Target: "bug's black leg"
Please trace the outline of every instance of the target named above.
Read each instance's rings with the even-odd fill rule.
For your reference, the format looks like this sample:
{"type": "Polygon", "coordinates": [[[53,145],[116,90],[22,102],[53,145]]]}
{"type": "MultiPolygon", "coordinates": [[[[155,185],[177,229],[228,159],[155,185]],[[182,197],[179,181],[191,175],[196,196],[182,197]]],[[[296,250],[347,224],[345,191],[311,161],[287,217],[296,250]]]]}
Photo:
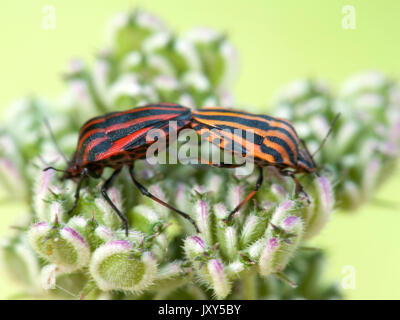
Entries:
{"type": "Polygon", "coordinates": [[[244,166],[247,163],[245,162],[241,164],[229,164],[223,163],[215,164],[207,160],[206,160],[199,158],[198,159],[201,164],[205,164],[211,166],[219,168],[236,168],[244,166]]]}
{"type": "Polygon", "coordinates": [[[75,193],[75,199],[74,203],[72,207],[67,213],[68,215],[72,213],[75,209],[77,207],[80,195],[80,190],[83,182],[87,177],[87,171],[86,169],[82,170],[82,171],[81,175],[77,184],[77,187],[75,193]]]}
{"type": "Polygon", "coordinates": [[[236,212],[238,212],[245,203],[246,203],[254,196],[261,186],[263,182],[263,169],[262,167],[258,167],[259,171],[259,176],[255,186],[253,190],[232,212],[231,211],[227,219],[227,221],[231,221],[231,220],[236,212]]]}
{"type": "Polygon", "coordinates": [[[101,192],[104,198],[112,208],[117,214],[122,221],[125,230],[126,236],[128,236],[129,228],[129,224],[127,219],[125,215],[119,211],[119,210],[111,200],[108,195],[107,191],[111,186],[113,182],[118,175],[120,173],[121,169],[116,169],[113,173],[104,183],[101,188],[101,192]]]}
{"type": "Polygon", "coordinates": [[[280,173],[285,176],[291,177],[293,180],[295,184],[295,195],[302,194],[304,195],[306,199],[308,204],[310,204],[310,200],[308,195],[299,181],[296,177],[294,172],[292,171],[285,170],[281,170],[280,173]]]}
{"type": "Polygon", "coordinates": [[[129,173],[132,180],[136,186],[143,195],[148,197],[164,206],[173,211],[174,211],[186,219],[193,225],[196,230],[196,232],[200,232],[194,220],[187,214],[177,209],[166,203],[160,199],[151,194],[143,185],[138,182],[134,176],[133,170],[133,166],[129,166],[129,173]]]}

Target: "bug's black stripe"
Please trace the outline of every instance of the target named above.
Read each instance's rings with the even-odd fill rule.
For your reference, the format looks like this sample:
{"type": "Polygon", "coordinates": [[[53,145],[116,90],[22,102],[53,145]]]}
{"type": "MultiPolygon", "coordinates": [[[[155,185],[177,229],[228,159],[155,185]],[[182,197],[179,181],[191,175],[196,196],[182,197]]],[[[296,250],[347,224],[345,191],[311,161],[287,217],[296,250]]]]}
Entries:
{"type": "MultiPolygon", "coordinates": [[[[140,129],[134,130],[128,133],[127,131],[121,133],[120,131],[124,131],[124,129],[118,131],[122,135],[118,136],[118,135],[110,137],[113,132],[107,135],[108,139],[101,142],[88,151],[87,157],[87,161],[95,161],[98,154],[106,152],[115,142],[124,137],[135,132],[140,129]]],[[[146,139],[149,130],[121,147],[121,153],[126,151],[131,152],[132,159],[136,159],[136,150],[145,150],[153,143],[149,143],[146,139]]],[[[181,116],[167,121],[157,121],[153,125],[147,124],[142,127],[145,128],[151,127],[150,130],[155,129],[159,129],[164,131],[165,137],[168,138],[170,131],[170,121],[174,121],[181,118],[181,116]]],[[[186,121],[182,120],[177,120],[177,130],[173,131],[179,131],[186,125],[186,121]]],[[[170,140],[166,139],[166,140],[167,146],[170,140]]]]}
{"type": "Polygon", "coordinates": [[[239,137],[243,140],[244,140],[260,145],[263,141],[264,139],[265,138],[255,133],[252,129],[244,130],[237,128],[233,126],[217,124],[216,127],[209,127],[210,131],[224,131],[228,133],[235,134],[235,136],[239,137]]]}
{"type": "Polygon", "coordinates": [[[89,143],[98,138],[102,138],[106,136],[104,132],[99,132],[91,135],[83,142],[82,146],[76,153],[76,161],[77,161],[79,165],[81,165],[83,161],[83,157],[86,149],[88,147],[89,143]]]}
{"type": "MultiPolygon", "coordinates": [[[[157,108],[152,104],[151,109],[134,111],[132,112],[128,111],[125,113],[114,112],[103,115],[92,119],[86,122],[86,123],[83,127],[88,126],[80,133],[80,137],[84,135],[88,132],[92,130],[97,129],[106,128],[113,125],[122,124],[133,120],[151,116],[155,116],[159,115],[161,121],[163,115],[174,114],[181,112],[183,117],[190,119],[191,115],[190,110],[186,108],[182,107],[182,111],[174,110],[165,110],[165,108],[169,106],[162,106],[162,108],[157,108]],[[104,121],[91,124],[90,123],[96,120],[100,120],[102,119],[106,120],[104,121]]],[[[170,108],[180,108],[178,106],[170,108]]]]}
{"type": "MultiPolygon", "coordinates": [[[[200,116],[196,115],[196,118],[208,120],[214,120],[230,122],[231,124],[226,126],[235,128],[237,127],[234,127],[235,123],[245,126],[250,128],[255,127],[265,131],[271,130],[275,130],[281,132],[291,140],[296,149],[295,151],[298,152],[298,147],[299,141],[297,136],[294,137],[290,132],[283,128],[279,127],[271,126],[267,123],[257,120],[251,120],[238,117],[225,116],[205,115],[200,116]]],[[[218,124],[218,127],[223,126],[220,124],[218,124]]],[[[199,119],[197,122],[201,122],[199,119]]]]}
{"type": "Polygon", "coordinates": [[[283,147],[287,154],[293,166],[296,166],[297,162],[297,160],[292,150],[288,144],[282,139],[278,137],[274,136],[267,136],[266,139],[283,147]]]}
{"type": "Polygon", "coordinates": [[[172,121],[176,122],[178,128],[180,128],[186,124],[184,122],[186,119],[187,123],[190,119],[190,113],[188,114],[183,114],[168,120],[159,119],[146,121],[121,129],[110,132],[107,135],[113,142],[118,140],[139,130],[150,126],[154,126],[158,127],[168,124],[172,121]]]}
{"type": "Polygon", "coordinates": [[[274,121],[283,123],[287,125],[295,132],[296,132],[293,126],[290,122],[283,119],[276,118],[263,114],[254,114],[243,111],[234,110],[234,109],[225,108],[221,109],[215,108],[203,108],[205,109],[200,109],[196,110],[196,117],[199,116],[203,111],[204,113],[209,112],[228,113],[233,113],[238,114],[238,118],[241,115],[264,118],[266,120],[270,121],[274,121]]]}
{"type": "MultiPolygon", "coordinates": [[[[107,135],[107,141],[104,141],[92,148],[92,150],[88,150],[88,161],[94,161],[95,157],[97,153],[102,153],[112,146],[113,143],[141,129],[151,127],[155,128],[159,128],[164,126],[172,121],[176,122],[177,130],[182,129],[190,121],[190,111],[182,114],[174,118],[167,120],[158,119],[141,122],[129,127],[109,132],[107,135]]],[[[85,152],[89,143],[96,138],[104,137],[105,133],[101,132],[97,132],[90,135],[83,141],[82,146],[77,159],[82,163],[85,152]]],[[[127,145],[122,150],[127,150],[143,145],[147,145],[146,138],[146,134],[137,137],[127,145]]],[[[168,124],[168,131],[170,126],[168,124]]],[[[167,135],[170,132],[166,132],[167,135]]]]}
{"type": "Polygon", "coordinates": [[[305,153],[304,149],[300,150],[298,157],[298,161],[304,163],[308,169],[312,170],[315,167],[314,164],[311,163],[303,153],[305,153]]]}
{"type": "Polygon", "coordinates": [[[264,153],[271,155],[274,159],[274,164],[276,164],[283,163],[283,159],[280,153],[276,150],[272,148],[265,145],[266,144],[261,144],[261,151],[264,153]]]}
{"type": "MultiPolygon", "coordinates": [[[[227,151],[232,151],[242,155],[246,154],[250,153],[249,152],[246,147],[239,143],[234,140],[231,139],[222,134],[221,131],[223,132],[236,133],[232,130],[219,130],[205,124],[199,124],[195,126],[192,128],[196,131],[200,131],[201,129],[205,128],[211,131],[211,133],[206,131],[200,135],[205,139],[212,135],[212,133],[213,133],[219,137],[215,138],[214,138],[212,143],[218,146],[219,148],[219,143],[223,140],[227,141],[228,145],[222,150],[227,151]]],[[[246,136],[242,137],[245,141],[246,136]]]]}

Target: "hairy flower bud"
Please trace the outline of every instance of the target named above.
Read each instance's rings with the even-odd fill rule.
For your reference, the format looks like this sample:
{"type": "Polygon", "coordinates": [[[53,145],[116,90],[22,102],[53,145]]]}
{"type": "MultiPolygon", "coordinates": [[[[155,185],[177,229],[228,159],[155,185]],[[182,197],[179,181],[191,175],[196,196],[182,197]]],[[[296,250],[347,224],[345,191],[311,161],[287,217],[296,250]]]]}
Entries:
{"type": "Polygon", "coordinates": [[[100,289],[105,291],[114,290],[120,290],[129,291],[134,293],[139,292],[150,286],[154,280],[157,274],[157,264],[155,258],[148,252],[144,252],[136,255],[133,251],[134,248],[130,242],[123,240],[116,240],[107,243],[98,248],[93,254],[90,264],[89,270],[97,285],[100,289]]]}
{"type": "Polygon", "coordinates": [[[81,235],[73,229],[69,227],[57,228],[59,227],[53,227],[45,222],[39,222],[31,227],[28,233],[29,242],[33,249],[41,256],[52,263],[58,266],[64,273],[69,273],[87,266],[90,256],[90,250],[89,245],[81,235]]]}

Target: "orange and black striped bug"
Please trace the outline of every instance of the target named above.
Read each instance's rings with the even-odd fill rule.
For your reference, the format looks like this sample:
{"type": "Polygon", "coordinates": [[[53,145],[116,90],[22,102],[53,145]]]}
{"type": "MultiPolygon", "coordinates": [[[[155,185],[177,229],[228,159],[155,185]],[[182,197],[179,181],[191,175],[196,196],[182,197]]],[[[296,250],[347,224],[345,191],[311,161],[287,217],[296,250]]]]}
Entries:
{"type": "MultiPolygon", "coordinates": [[[[317,166],[305,143],[300,139],[293,125],[287,120],[260,114],[256,114],[219,107],[208,107],[192,111],[191,127],[202,137],[225,151],[244,156],[252,160],[259,170],[259,177],[253,190],[230,213],[227,220],[230,221],[236,212],[240,210],[246,202],[254,196],[263,183],[263,166],[275,166],[281,174],[292,178],[295,184],[295,193],[304,195],[309,203],[308,196],[296,176],[299,173],[316,173],[317,166]],[[247,132],[251,132],[251,142],[248,138],[247,132]]],[[[245,164],[215,164],[216,167],[236,168],[245,164]]],[[[321,145],[325,142],[339,116],[337,115],[327,135],[321,145]]],[[[214,165],[213,163],[201,160],[205,164],[214,165]]]]}
{"type": "Polygon", "coordinates": [[[124,166],[128,166],[131,179],[141,193],[182,216],[191,222],[198,232],[197,225],[190,216],[166,203],[149,192],[134,176],[134,160],[145,159],[147,149],[157,140],[145,138],[151,129],[159,129],[164,132],[167,144],[172,132],[178,133],[181,129],[188,127],[191,119],[191,110],[178,104],[160,103],[143,106],[121,112],[113,112],[90,119],[81,127],[76,151],[69,162],[66,170],[61,170],[50,167],[43,170],[51,169],[64,172],[62,179],[70,179],[77,180],[77,185],[74,204],[69,213],[73,212],[77,205],[82,184],[88,177],[100,178],[105,167],[110,167],[114,169],[113,173],[102,185],[100,192],[122,221],[127,235],[129,226],[127,218],[114,204],[108,196],[107,191],[124,166]]]}

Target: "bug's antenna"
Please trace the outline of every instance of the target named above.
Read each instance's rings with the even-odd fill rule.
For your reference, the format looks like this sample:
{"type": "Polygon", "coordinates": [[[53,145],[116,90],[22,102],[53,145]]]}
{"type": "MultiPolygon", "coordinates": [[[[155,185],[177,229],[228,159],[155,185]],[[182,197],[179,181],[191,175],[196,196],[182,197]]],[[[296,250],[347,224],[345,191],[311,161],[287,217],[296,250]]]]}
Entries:
{"type": "Polygon", "coordinates": [[[341,115],[340,111],[335,117],[331,124],[330,128],[328,132],[323,140],[317,149],[311,156],[313,158],[321,149],[325,143],[332,132],[335,125],[341,115]]]}
{"type": "MultiPolygon", "coordinates": [[[[44,118],[44,122],[50,134],[51,138],[53,142],[56,147],[57,151],[60,153],[67,164],[68,166],[68,160],[60,148],[57,142],[52,129],[48,120],[45,116],[44,118]]],[[[51,168],[50,166],[49,168],[51,168]]]]}
{"type": "Polygon", "coordinates": [[[43,171],[53,170],[58,172],[62,172],[65,173],[66,171],[67,170],[63,170],[55,168],[51,166],[44,168],[43,171]]]}

